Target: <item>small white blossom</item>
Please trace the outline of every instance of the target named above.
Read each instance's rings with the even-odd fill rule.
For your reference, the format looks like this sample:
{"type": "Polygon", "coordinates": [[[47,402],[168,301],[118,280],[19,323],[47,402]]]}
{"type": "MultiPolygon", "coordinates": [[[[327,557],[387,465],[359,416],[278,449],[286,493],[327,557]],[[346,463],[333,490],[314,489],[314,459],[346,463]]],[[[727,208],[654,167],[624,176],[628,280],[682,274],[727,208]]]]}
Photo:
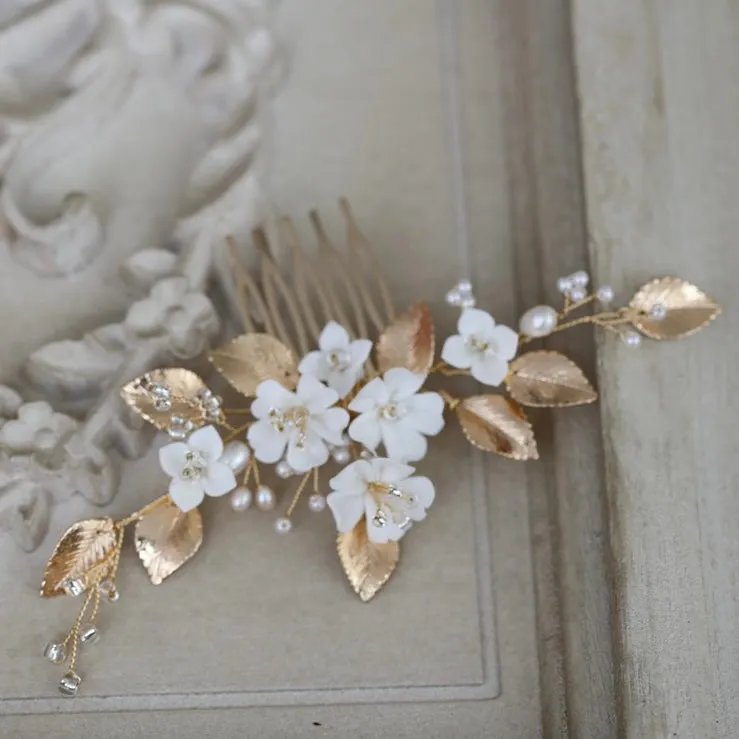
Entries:
{"type": "Polygon", "coordinates": [[[249,427],[248,439],[257,460],[266,463],[275,463],[282,459],[287,447],[286,462],[294,472],[305,472],[327,462],[329,455],[329,445],[341,445],[343,432],[349,422],[349,414],[344,408],[333,407],[339,399],[337,392],[326,386],[310,375],[303,375],[300,379],[295,392],[291,392],[275,380],[266,380],[257,387],[255,399],[251,407],[252,415],[258,420],[249,427]]]}
{"type": "Polygon", "coordinates": [[[458,334],[447,338],[442,351],[442,359],[453,367],[470,370],[472,377],[484,384],[494,386],[500,385],[508,374],[508,363],[515,357],[518,345],[518,334],[508,326],[496,325],[490,313],[477,309],[468,309],[463,312],[458,323],[458,334]]]}
{"type": "Polygon", "coordinates": [[[363,373],[364,365],[372,348],[372,342],[366,339],[351,341],[348,332],[338,323],[331,321],[324,328],[319,338],[319,350],[308,353],[300,363],[299,370],[303,375],[310,375],[324,382],[338,393],[340,398],[344,398],[352,389],[363,373]]]}
{"type": "Polygon", "coordinates": [[[221,496],[234,489],[237,483],[232,469],[221,459],[224,452],[223,441],[214,426],[205,426],[191,434],[186,441],[168,444],[160,449],[159,458],[161,467],[172,479],[169,486],[169,495],[177,506],[185,512],[195,508],[202,503],[205,495],[214,496],[221,496]]]}
{"type": "Polygon", "coordinates": [[[339,532],[349,532],[366,515],[368,538],[377,544],[401,539],[413,522],[423,520],[435,497],[434,486],[428,478],[413,476],[414,468],[385,458],[374,458],[369,460],[357,460],[329,481],[332,491],[327,497],[327,503],[333,513],[339,532]]]}
{"type": "Polygon", "coordinates": [[[358,393],[349,406],[350,410],[360,414],[350,425],[349,434],[351,438],[373,451],[382,443],[389,458],[402,462],[421,460],[425,456],[427,449],[426,437],[438,434],[444,426],[444,401],[438,393],[430,392],[418,393],[427,376],[420,374],[415,374],[404,368],[394,368],[387,371],[383,377],[373,379],[358,393]]]}

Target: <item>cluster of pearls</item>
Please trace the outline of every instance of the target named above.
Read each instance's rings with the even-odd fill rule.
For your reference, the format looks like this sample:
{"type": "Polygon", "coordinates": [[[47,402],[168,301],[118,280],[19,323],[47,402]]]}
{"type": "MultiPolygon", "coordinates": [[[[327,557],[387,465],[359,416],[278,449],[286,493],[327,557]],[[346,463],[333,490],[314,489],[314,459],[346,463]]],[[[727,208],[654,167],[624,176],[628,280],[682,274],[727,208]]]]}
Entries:
{"type": "Polygon", "coordinates": [[[557,282],[557,287],[558,291],[568,297],[571,301],[576,302],[584,299],[587,295],[587,289],[590,279],[588,273],[583,270],[580,270],[568,276],[560,277],[557,282]]]}
{"type": "Polygon", "coordinates": [[[476,303],[470,280],[466,279],[462,279],[452,288],[448,291],[445,298],[448,305],[464,309],[475,307],[476,303]]]}

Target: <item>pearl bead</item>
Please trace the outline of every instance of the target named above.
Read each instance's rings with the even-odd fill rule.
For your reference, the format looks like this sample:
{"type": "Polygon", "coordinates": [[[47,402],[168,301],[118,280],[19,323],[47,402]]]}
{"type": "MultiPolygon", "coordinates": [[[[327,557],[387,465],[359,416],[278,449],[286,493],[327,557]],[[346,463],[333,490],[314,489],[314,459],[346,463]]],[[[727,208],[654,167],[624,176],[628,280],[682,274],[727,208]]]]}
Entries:
{"type": "Polygon", "coordinates": [[[281,517],[276,520],[275,525],[275,529],[277,533],[284,534],[290,532],[292,528],[292,523],[289,518],[281,517]]]}
{"type": "Polygon", "coordinates": [[[557,290],[561,293],[567,293],[573,286],[572,282],[570,277],[560,277],[557,281],[557,290]]]}
{"type": "Polygon", "coordinates": [[[587,272],[581,270],[574,273],[571,278],[573,285],[583,287],[587,286],[589,282],[589,276],[587,272]]]}
{"type": "Polygon", "coordinates": [[[293,475],[294,471],[286,460],[282,460],[275,466],[276,474],[282,479],[287,479],[293,475]]]}
{"type": "Polygon", "coordinates": [[[600,286],[596,292],[596,296],[600,302],[605,303],[610,303],[614,298],[614,291],[612,287],[608,285],[600,286]]]}
{"type": "Polygon", "coordinates": [[[242,512],[246,510],[251,506],[253,498],[253,494],[251,490],[245,487],[238,487],[231,493],[230,500],[232,509],[237,512],[242,512]]]}
{"type": "Polygon", "coordinates": [[[327,502],[326,497],[320,494],[312,494],[309,498],[308,502],[309,508],[312,512],[321,512],[325,509],[327,502]]]}
{"type": "Polygon", "coordinates": [[[449,290],[446,295],[446,302],[451,306],[459,306],[461,301],[462,297],[458,289],[454,288],[456,289],[449,290]]]}
{"type": "Polygon", "coordinates": [[[466,279],[462,279],[457,283],[456,289],[461,293],[472,293],[472,285],[470,280],[466,279]]]}
{"type": "Polygon", "coordinates": [[[334,450],[332,454],[334,461],[339,464],[344,465],[348,463],[351,458],[351,454],[349,449],[344,447],[339,447],[334,450]]]}
{"type": "Polygon", "coordinates": [[[225,449],[220,461],[226,463],[232,470],[236,474],[243,472],[250,458],[250,451],[248,447],[245,443],[238,441],[233,441],[226,445],[225,449]]]}
{"type": "Polygon", "coordinates": [[[272,510],[276,504],[276,497],[272,489],[265,485],[263,485],[258,488],[256,495],[256,502],[257,506],[260,510],[267,511],[272,510]]]}
{"type": "Polygon", "coordinates": [[[622,334],[622,339],[624,343],[631,347],[638,347],[641,343],[642,339],[640,335],[634,331],[627,331],[622,334]]]}
{"type": "Polygon", "coordinates": [[[530,337],[541,337],[549,335],[556,328],[558,320],[558,315],[556,310],[550,306],[540,305],[530,309],[520,318],[519,327],[521,332],[530,337]]]}
{"type": "Polygon", "coordinates": [[[476,300],[472,295],[464,297],[460,302],[460,306],[464,309],[474,308],[476,304],[476,300]]]}
{"type": "Polygon", "coordinates": [[[569,295],[570,299],[575,302],[578,302],[582,300],[586,297],[587,293],[585,289],[581,287],[575,287],[569,291],[569,295]]]}

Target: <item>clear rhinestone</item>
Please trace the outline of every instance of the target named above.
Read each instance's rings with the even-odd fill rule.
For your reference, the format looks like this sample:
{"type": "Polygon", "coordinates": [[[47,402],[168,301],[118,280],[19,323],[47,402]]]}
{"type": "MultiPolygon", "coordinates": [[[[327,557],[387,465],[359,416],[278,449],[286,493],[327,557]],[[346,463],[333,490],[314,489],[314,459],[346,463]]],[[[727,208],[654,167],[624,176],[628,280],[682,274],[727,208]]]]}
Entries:
{"type": "Polygon", "coordinates": [[[154,400],[154,406],[156,410],[161,411],[166,411],[171,410],[172,406],[171,400],[167,398],[158,398],[154,400]]]}
{"type": "Polygon", "coordinates": [[[170,420],[168,431],[170,438],[176,441],[180,441],[185,439],[193,429],[194,425],[191,421],[180,416],[173,416],[170,420]]]}
{"type": "Polygon", "coordinates": [[[661,320],[665,318],[667,314],[667,307],[662,303],[656,303],[650,308],[649,314],[653,319],[657,320],[661,320]]]}
{"type": "Polygon", "coordinates": [[[193,481],[198,480],[206,474],[208,469],[207,463],[204,457],[199,452],[188,451],[185,455],[186,462],[180,474],[184,480],[193,481]]]}
{"type": "Polygon", "coordinates": [[[98,589],[101,595],[107,598],[111,602],[118,602],[120,595],[114,582],[111,579],[107,578],[102,580],[98,585],[98,589]]]}
{"type": "Polygon", "coordinates": [[[75,597],[81,595],[85,590],[85,582],[79,578],[65,578],[60,585],[66,594],[75,597]]]}
{"type": "Polygon", "coordinates": [[[312,494],[309,498],[308,502],[309,508],[312,512],[322,512],[326,507],[326,497],[320,494],[312,494]]]}
{"type": "Polygon", "coordinates": [[[167,400],[171,398],[171,392],[170,388],[166,385],[159,383],[153,383],[149,388],[149,392],[152,397],[156,399],[167,399],[167,400]]]}
{"type": "Polygon", "coordinates": [[[100,630],[93,624],[82,624],[79,631],[79,640],[82,645],[90,645],[96,643],[100,638],[100,630]]]}
{"type": "Polygon", "coordinates": [[[58,687],[60,693],[66,697],[73,697],[77,694],[82,678],[73,671],[69,671],[60,679],[58,687]]]}
{"type": "Polygon", "coordinates": [[[387,522],[387,519],[385,514],[382,510],[378,508],[372,519],[373,525],[380,528],[385,526],[387,522]]]}
{"type": "Polygon", "coordinates": [[[66,659],[66,649],[64,643],[58,643],[52,642],[47,644],[44,650],[44,656],[50,661],[55,664],[62,664],[66,659]]]}
{"type": "Polygon", "coordinates": [[[196,393],[195,398],[198,403],[205,404],[214,398],[212,391],[208,388],[203,388],[196,393]]]}

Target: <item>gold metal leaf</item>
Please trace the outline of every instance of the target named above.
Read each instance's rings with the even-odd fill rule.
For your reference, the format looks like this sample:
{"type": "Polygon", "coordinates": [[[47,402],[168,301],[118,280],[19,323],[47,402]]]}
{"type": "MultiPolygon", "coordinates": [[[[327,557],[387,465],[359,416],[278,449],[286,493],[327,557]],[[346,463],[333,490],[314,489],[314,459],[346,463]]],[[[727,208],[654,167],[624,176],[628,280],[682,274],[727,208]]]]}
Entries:
{"type": "Polygon", "coordinates": [[[697,287],[677,277],[664,277],[653,280],[642,287],[631,300],[630,306],[637,314],[633,320],[635,326],[648,337],[659,340],[685,337],[703,328],[721,313],[717,303],[710,298],[697,287]],[[651,312],[656,306],[663,306],[666,312],[662,318],[653,317],[651,312]]]}
{"type": "Polygon", "coordinates": [[[524,406],[537,407],[560,407],[580,405],[594,402],[597,398],[597,393],[579,367],[564,355],[554,351],[541,350],[529,352],[521,355],[512,362],[506,383],[511,396],[524,406]]]}
{"type": "Polygon", "coordinates": [[[264,380],[275,379],[289,389],[294,388],[297,382],[297,363],[292,352],[276,338],[267,334],[244,334],[222,347],[211,352],[209,356],[210,360],[233,387],[245,396],[250,397],[255,395],[257,386],[264,380]]]}
{"type": "Polygon", "coordinates": [[[167,430],[173,417],[179,416],[186,421],[190,421],[197,427],[203,424],[202,412],[196,398],[198,392],[207,388],[205,382],[194,372],[181,368],[167,368],[154,370],[131,381],[122,388],[121,395],[127,405],[160,430],[167,430]],[[150,393],[150,388],[157,385],[166,386],[170,391],[170,405],[165,409],[158,409],[155,404],[155,397],[150,393]]]}
{"type": "Polygon", "coordinates": [[[46,597],[53,597],[66,594],[62,584],[67,579],[81,580],[86,586],[104,575],[117,544],[117,535],[112,518],[105,517],[85,520],[76,523],[67,530],[55,548],[47,564],[41,588],[41,596],[46,597]]]}
{"type": "Polygon", "coordinates": [[[344,570],[351,585],[362,601],[367,602],[373,598],[390,578],[396,567],[399,559],[399,543],[394,541],[380,544],[374,543],[368,538],[366,520],[362,519],[349,533],[339,533],[337,540],[337,551],[344,570]]]}
{"type": "Polygon", "coordinates": [[[435,338],[433,320],[429,307],[425,302],[419,302],[400,315],[384,330],[377,342],[377,358],[380,371],[384,372],[393,367],[403,367],[417,374],[424,374],[429,371],[433,363],[435,347],[435,338]]]}
{"type": "Polygon", "coordinates": [[[538,452],[533,430],[521,408],[514,402],[500,395],[481,395],[467,398],[457,407],[457,414],[465,434],[473,445],[485,451],[494,452],[503,456],[519,460],[538,459],[538,452]]]}
{"type": "Polygon", "coordinates": [[[159,584],[183,565],[199,550],[203,537],[203,530],[201,514],[197,508],[184,513],[171,500],[166,500],[143,516],[137,523],[135,529],[135,546],[139,556],[153,584],[159,584]]]}

